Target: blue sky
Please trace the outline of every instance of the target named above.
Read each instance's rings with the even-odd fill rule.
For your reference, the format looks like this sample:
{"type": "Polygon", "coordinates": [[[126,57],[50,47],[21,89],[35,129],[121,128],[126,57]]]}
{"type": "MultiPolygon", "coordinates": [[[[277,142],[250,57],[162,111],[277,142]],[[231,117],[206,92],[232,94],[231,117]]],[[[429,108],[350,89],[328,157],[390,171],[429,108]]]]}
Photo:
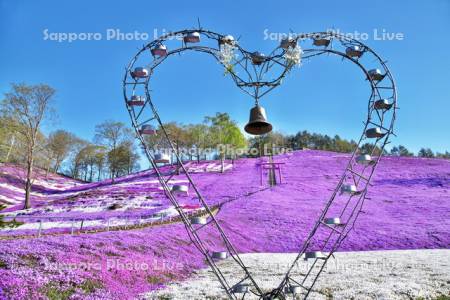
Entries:
{"type": "MultiPolygon", "coordinates": [[[[368,33],[370,39],[365,42],[385,58],[397,82],[400,108],[396,128],[398,137],[393,139],[393,144],[402,144],[415,151],[424,146],[440,151],[450,150],[450,63],[448,31],[450,27],[450,2],[445,0],[417,1],[373,1],[362,4],[331,1],[220,1],[158,1],[47,1],[0,0],[0,93],[7,92],[11,82],[46,83],[57,89],[56,108],[59,114],[58,123],[44,127],[46,132],[59,128],[65,128],[86,139],[92,139],[95,125],[106,119],[114,119],[130,124],[123,102],[121,82],[126,64],[146,41],[106,40],[106,30],[113,29],[123,33],[132,32],[148,33],[151,40],[155,32],[172,31],[196,27],[199,17],[202,27],[218,32],[241,36],[240,43],[246,49],[266,52],[277,46],[277,42],[264,40],[264,32],[311,32],[331,29],[353,33],[368,33]],[[45,29],[50,33],[101,33],[102,40],[65,42],[44,40],[45,29]],[[404,40],[374,40],[374,31],[404,34],[404,40]]],[[[297,68],[284,84],[262,101],[276,130],[287,133],[305,130],[356,139],[360,135],[367,102],[367,86],[352,66],[331,58],[324,58],[297,68]]],[[[155,99],[163,121],[176,120],[183,123],[201,122],[204,115],[211,115],[218,111],[227,112],[242,125],[246,124],[252,100],[237,89],[216,63],[197,54],[178,57],[164,64],[154,80],[153,87],[155,99]]]]}

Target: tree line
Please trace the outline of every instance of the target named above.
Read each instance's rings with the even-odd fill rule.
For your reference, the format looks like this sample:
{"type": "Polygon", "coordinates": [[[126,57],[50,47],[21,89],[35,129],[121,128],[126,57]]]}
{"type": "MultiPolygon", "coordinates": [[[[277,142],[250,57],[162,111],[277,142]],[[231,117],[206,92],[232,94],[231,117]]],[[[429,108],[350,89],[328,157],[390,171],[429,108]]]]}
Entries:
{"type": "Polygon", "coordinates": [[[0,133],[0,162],[10,162],[23,165],[27,167],[29,163],[28,156],[33,155],[33,164],[48,173],[60,173],[78,179],[91,182],[107,178],[114,178],[132,173],[139,170],[139,156],[131,129],[127,128],[123,123],[109,120],[97,125],[95,129],[95,135],[92,141],[83,139],[68,131],[61,129],[55,130],[47,136],[39,131],[34,146],[33,154],[29,152],[28,140],[24,139],[23,135],[17,129],[24,125],[12,119],[1,116],[0,121],[1,128],[0,133]]]}
{"type": "MultiPolygon", "coordinates": [[[[30,196],[33,177],[33,167],[37,166],[47,172],[61,173],[85,181],[96,181],[108,178],[114,179],[120,176],[127,175],[140,169],[139,160],[142,153],[136,145],[134,131],[121,122],[108,120],[95,126],[95,134],[92,140],[83,139],[64,129],[58,129],[45,136],[40,127],[45,123],[52,123],[57,115],[52,105],[56,91],[50,86],[43,84],[34,85],[12,84],[10,91],[5,94],[0,107],[0,162],[11,162],[23,165],[26,175],[24,180],[25,196],[25,209],[30,207],[30,196]]],[[[226,113],[217,113],[213,116],[206,116],[201,124],[182,124],[171,122],[163,125],[164,130],[157,128],[157,135],[146,135],[144,140],[153,154],[171,149],[165,137],[166,133],[175,148],[175,152],[184,160],[219,159],[223,162],[226,158],[235,159],[242,156],[257,156],[271,154],[275,149],[284,148],[293,150],[306,149],[314,149],[341,152],[352,152],[357,145],[355,141],[342,138],[337,135],[333,137],[304,130],[292,135],[286,135],[275,131],[259,137],[245,138],[236,122],[226,113]],[[239,152],[238,149],[258,149],[256,152],[239,152]],[[270,149],[268,154],[264,149],[270,149]],[[220,147],[226,144],[226,148],[220,147]]],[[[450,159],[450,152],[434,153],[430,148],[422,148],[416,156],[432,158],[436,157],[450,159]]],[[[415,156],[404,146],[400,145],[383,154],[399,156],[415,156]]],[[[382,150],[368,143],[360,146],[361,152],[379,154],[382,150]]]]}
{"type": "Polygon", "coordinates": [[[135,146],[134,137],[131,130],[122,123],[114,121],[106,121],[96,126],[94,139],[90,141],[80,138],[68,131],[61,129],[53,131],[47,137],[41,130],[44,123],[52,124],[57,116],[53,106],[54,97],[56,92],[51,86],[43,84],[34,85],[18,84],[12,84],[10,91],[5,94],[0,106],[0,162],[10,162],[23,165],[25,172],[24,181],[25,197],[24,208],[31,208],[30,197],[35,165],[48,172],[63,173],[69,176],[87,181],[99,180],[108,177],[113,178],[131,173],[139,169],[138,161],[139,155],[135,146]]]}
{"type": "MultiPolygon", "coordinates": [[[[52,87],[44,84],[33,85],[19,84],[12,84],[10,92],[5,94],[0,107],[0,162],[9,162],[23,165],[25,171],[24,180],[25,198],[24,209],[31,207],[30,199],[34,168],[38,167],[48,173],[60,173],[78,179],[86,181],[96,181],[111,177],[113,183],[115,178],[132,173],[140,169],[139,163],[140,153],[136,145],[134,131],[121,122],[110,120],[105,121],[95,126],[95,134],[92,140],[83,139],[64,129],[58,129],[46,135],[42,132],[42,124],[52,125],[57,115],[53,108],[55,91],[52,87]]],[[[164,124],[165,131],[176,148],[176,152],[184,159],[202,159],[200,150],[209,147],[213,147],[219,144],[228,144],[243,148],[246,144],[246,140],[236,124],[227,114],[218,113],[214,116],[205,117],[205,121],[201,124],[182,125],[175,122],[164,124]],[[180,152],[188,148],[196,152],[180,152]]],[[[154,153],[170,149],[161,128],[158,128],[158,134],[153,136],[146,136],[146,141],[154,153]]],[[[223,160],[225,156],[219,153],[219,157],[223,160]]]]}
{"type": "MultiPolygon", "coordinates": [[[[348,153],[353,151],[358,144],[353,140],[342,139],[338,134],[333,137],[325,134],[313,133],[304,130],[292,135],[286,135],[276,132],[272,132],[264,136],[250,139],[250,143],[255,147],[260,148],[262,144],[271,144],[277,147],[286,147],[295,150],[309,149],[348,153]]],[[[390,151],[384,150],[383,151],[383,155],[399,156],[411,157],[413,156],[429,158],[441,158],[450,159],[450,152],[446,151],[442,153],[438,152],[434,152],[429,148],[422,148],[415,154],[402,145],[400,145],[391,147],[390,151]]],[[[368,153],[373,149],[374,154],[378,155],[382,152],[379,147],[374,147],[374,145],[370,143],[365,143],[359,146],[362,153],[368,153]]]]}

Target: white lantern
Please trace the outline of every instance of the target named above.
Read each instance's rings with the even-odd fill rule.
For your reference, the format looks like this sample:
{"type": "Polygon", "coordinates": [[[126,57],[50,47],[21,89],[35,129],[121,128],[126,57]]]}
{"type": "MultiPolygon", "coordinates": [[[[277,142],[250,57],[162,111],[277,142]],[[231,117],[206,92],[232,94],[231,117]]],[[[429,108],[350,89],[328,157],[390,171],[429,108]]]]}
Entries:
{"type": "Polygon", "coordinates": [[[131,76],[134,78],[144,78],[148,77],[149,73],[147,69],[143,67],[137,67],[131,72],[131,76]]]}
{"type": "Polygon", "coordinates": [[[235,285],[232,289],[234,293],[247,293],[249,290],[249,285],[247,284],[242,283],[235,285]]]}
{"type": "Polygon", "coordinates": [[[357,193],[357,189],[355,185],[347,184],[341,186],[341,193],[343,193],[352,194],[352,195],[357,193]]]}
{"type": "Polygon", "coordinates": [[[154,48],[151,49],[151,53],[153,56],[162,57],[167,56],[167,47],[165,45],[161,44],[157,44],[154,48]]]}
{"type": "Polygon", "coordinates": [[[280,43],[280,47],[284,49],[293,48],[295,48],[297,45],[297,43],[295,39],[291,38],[284,38],[286,39],[282,39],[280,43]]]}
{"type": "Polygon", "coordinates": [[[196,43],[200,42],[200,34],[197,32],[191,32],[184,35],[183,39],[185,43],[196,43]]]}
{"type": "Polygon", "coordinates": [[[390,103],[389,100],[385,99],[382,99],[375,101],[374,106],[375,109],[380,110],[384,109],[389,110],[393,105],[393,103],[390,103]]]}
{"type": "Polygon", "coordinates": [[[313,45],[318,46],[322,46],[326,47],[330,44],[331,40],[329,37],[316,37],[318,38],[313,38],[313,45]]]}
{"type": "Polygon", "coordinates": [[[378,127],[373,128],[367,129],[365,135],[366,133],[367,138],[381,138],[385,136],[386,134],[387,133],[383,133],[381,129],[378,127]]]}
{"type": "Polygon", "coordinates": [[[375,81],[380,81],[386,76],[378,69],[373,69],[368,71],[369,77],[371,79],[375,81]]]}
{"type": "Polygon", "coordinates": [[[320,251],[313,251],[311,252],[306,252],[304,255],[304,260],[313,259],[324,259],[326,256],[327,255],[320,251]]]}
{"type": "Polygon", "coordinates": [[[339,217],[333,217],[331,218],[326,218],[324,219],[324,223],[328,225],[340,225],[341,223],[341,221],[339,217]]]}
{"type": "Polygon", "coordinates": [[[189,190],[187,185],[173,185],[171,189],[172,193],[179,194],[188,194],[188,190],[189,190]]]}
{"type": "Polygon", "coordinates": [[[359,46],[355,45],[346,48],[346,55],[353,58],[358,58],[362,56],[363,52],[361,48],[359,46]]]}
{"type": "Polygon", "coordinates": [[[364,155],[360,155],[356,157],[356,162],[363,165],[368,165],[373,163],[371,156],[367,154],[362,154],[364,155]]]}
{"type": "Polygon", "coordinates": [[[193,217],[190,219],[191,223],[191,224],[196,225],[203,225],[207,224],[207,219],[204,217],[193,217]]]}
{"type": "Polygon", "coordinates": [[[143,106],[145,103],[145,98],[142,96],[140,96],[132,95],[131,99],[127,101],[128,105],[133,106],[143,106]]]}
{"type": "Polygon", "coordinates": [[[227,35],[222,37],[219,39],[219,45],[228,44],[226,45],[234,46],[235,44],[235,40],[233,36],[231,35],[227,35]]]}
{"type": "Polygon", "coordinates": [[[140,130],[139,129],[140,134],[145,135],[156,135],[157,133],[156,129],[151,125],[149,124],[145,124],[143,125],[142,126],[140,130]]]}
{"type": "Polygon", "coordinates": [[[266,58],[266,57],[263,53],[256,51],[251,54],[252,63],[255,65],[260,65],[265,62],[266,58]]]}
{"type": "Polygon", "coordinates": [[[162,153],[163,154],[159,153],[158,153],[156,154],[155,154],[154,158],[154,162],[157,163],[170,163],[170,159],[169,155],[162,153]]]}
{"type": "Polygon", "coordinates": [[[215,259],[226,259],[228,255],[227,252],[223,251],[214,251],[216,252],[212,252],[212,258],[215,259]]]}

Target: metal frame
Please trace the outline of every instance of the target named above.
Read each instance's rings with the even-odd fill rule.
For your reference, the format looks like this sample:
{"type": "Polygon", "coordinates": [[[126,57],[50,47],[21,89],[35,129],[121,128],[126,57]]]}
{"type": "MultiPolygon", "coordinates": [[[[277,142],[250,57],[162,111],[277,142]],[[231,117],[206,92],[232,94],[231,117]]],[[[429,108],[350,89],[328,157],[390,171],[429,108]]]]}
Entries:
{"type": "Polygon", "coordinates": [[[359,140],[335,189],[326,204],[295,259],[278,287],[269,293],[263,293],[255,281],[204,199],[184,165],[162,122],[150,95],[149,82],[155,68],[169,57],[188,50],[210,54],[225,67],[237,87],[254,99],[257,105],[260,98],[281,84],[282,80],[296,64],[286,58],[287,49],[277,47],[265,60],[261,65],[256,66],[252,64],[251,53],[240,47],[236,42],[231,49],[238,55],[224,63],[219,42],[225,35],[202,29],[195,29],[169,33],[143,46],[133,58],[127,67],[123,80],[123,93],[132,124],[147,156],[168,198],[178,212],[185,226],[193,245],[201,252],[230,299],[240,299],[245,297],[234,293],[233,286],[247,282],[251,288],[250,292],[262,299],[286,299],[285,288],[292,284],[302,288],[305,300],[309,295],[328,260],[339,247],[353,228],[362,208],[371,179],[391,134],[394,134],[393,126],[396,117],[397,99],[395,82],[385,62],[371,49],[359,41],[331,32],[321,32],[298,35],[293,39],[296,45],[311,42],[312,48],[300,48],[302,62],[322,55],[334,55],[352,63],[360,68],[371,89],[368,104],[368,114],[359,140]],[[191,224],[189,216],[183,209],[168,185],[171,176],[163,174],[155,162],[151,151],[144,138],[139,131],[140,125],[153,123],[158,124],[174,155],[180,168],[194,190],[209,220],[208,224],[198,227],[191,224]],[[207,226],[217,233],[236,266],[242,270],[240,279],[233,283],[225,277],[207,247],[202,241],[199,231],[207,226]],[[168,51],[166,56],[152,59],[147,66],[149,73],[147,78],[132,78],[130,74],[141,56],[147,59],[151,58],[150,50],[158,44],[171,44],[182,43],[177,47],[168,51]],[[373,126],[381,128],[384,132],[384,136],[374,139],[373,146],[369,154],[373,157],[378,146],[381,152],[370,164],[360,165],[354,160],[360,151],[360,146],[368,139],[365,134],[366,130],[373,126]],[[309,251],[326,251],[326,258],[315,259],[308,272],[300,279],[294,279],[291,273],[295,265],[309,251]],[[127,101],[143,84],[146,98],[144,106],[136,108],[128,105],[127,101]],[[369,56],[373,67],[380,68],[384,74],[384,79],[377,81],[372,80],[366,68],[362,63],[369,56]],[[171,39],[198,31],[201,39],[200,44],[189,44],[171,39]],[[329,231],[328,237],[316,249],[311,249],[312,238],[321,230],[329,231]],[[347,195],[338,195],[341,187],[345,183],[357,185],[358,193],[347,195]],[[363,52],[362,57],[353,58],[345,54],[345,48],[358,45],[363,52]],[[374,102],[380,99],[388,99],[394,105],[387,109],[374,109],[374,102]],[[343,223],[338,228],[324,223],[324,219],[330,217],[339,217],[343,223]],[[326,47],[314,46],[313,38],[327,38],[331,41],[326,47]],[[338,216],[327,216],[328,211],[335,205],[342,207],[338,216]],[[205,41],[215,43],[215,46],[204,46],[205,41]],[[273,78],[266,79],[267,75],[273,78]]]}

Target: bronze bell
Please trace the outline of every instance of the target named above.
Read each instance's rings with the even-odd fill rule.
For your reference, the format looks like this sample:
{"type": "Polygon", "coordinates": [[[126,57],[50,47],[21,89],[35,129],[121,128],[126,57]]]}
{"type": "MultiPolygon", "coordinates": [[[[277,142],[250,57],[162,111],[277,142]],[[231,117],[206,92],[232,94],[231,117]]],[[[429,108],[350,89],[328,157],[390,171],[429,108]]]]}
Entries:
{"type": "Polygon", "coordinates": [[[254,135],[260,135],[265,134],[271,131],[272,131],[272,125],[269,123],[267,121],[265,109],[261,106],[257,105],[251,109],[250,114],[250,118],[244,129],[247,133],[254,135]]]}

